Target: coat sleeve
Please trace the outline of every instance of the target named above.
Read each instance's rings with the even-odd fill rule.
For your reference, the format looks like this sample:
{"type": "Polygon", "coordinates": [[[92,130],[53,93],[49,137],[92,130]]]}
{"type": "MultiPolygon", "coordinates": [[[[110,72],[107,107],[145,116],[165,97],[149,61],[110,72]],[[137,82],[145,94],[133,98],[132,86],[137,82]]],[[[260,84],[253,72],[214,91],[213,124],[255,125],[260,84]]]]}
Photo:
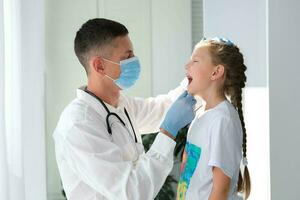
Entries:
{"type": "Polygon", "coordinates": [[[122,150],[116,145],[106,138],[96,137],[92,130],[80,125],[74,125],[71,129],[64,140],[63,145],[65,157],[69,166],[72,166],[72,170],[78,175],[81,180],[108,199],[113,200],[141,200],[139,199],[148,200],[153,199],[161,188],[167,176],[171,171],[173,164],[173,151],[175,146],[175,142],[163,134],[158,134],[154,142],[149,151],[145,154],[140,155],[139,159],[135,163],[131,161],[124,161],[122,157],[122,150]]]}
{"type": "Polygon", "coordinates": [[[127,97],[128,107],[134,115],[137,127],[140,133],[143,134],[158,132],[159,131],[159,127],[163,120],[167,111],[170,106],[178,97],[181,94],[186,90],[187,84],[187,80],[185,77],[178,87],[170,91],[166,94],[144,99],[140,98],[133,98],[127,97]]]}

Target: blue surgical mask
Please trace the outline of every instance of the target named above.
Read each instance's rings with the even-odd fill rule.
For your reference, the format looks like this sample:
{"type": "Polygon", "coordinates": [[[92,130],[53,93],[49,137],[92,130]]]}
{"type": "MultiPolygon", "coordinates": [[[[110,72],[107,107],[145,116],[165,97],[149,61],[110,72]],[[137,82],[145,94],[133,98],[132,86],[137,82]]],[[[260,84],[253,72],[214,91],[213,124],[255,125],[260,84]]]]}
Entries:
{"type": "Polygon", "coordinates": [[[122,90],[127,89],[131,87],[135,84],[139,77],[140,73],[140,63],[138,58],[136,57],[131,57],[131,58],[120,61],[120,63],[117,63],[107,59],[103,58],[105,60],[112,63],[119,65],[121,70],[121,73],[119,77],[120,78],[114,79],[107,75],[106,76],[115,82],[115,84],[119,86],[122,90]]]}

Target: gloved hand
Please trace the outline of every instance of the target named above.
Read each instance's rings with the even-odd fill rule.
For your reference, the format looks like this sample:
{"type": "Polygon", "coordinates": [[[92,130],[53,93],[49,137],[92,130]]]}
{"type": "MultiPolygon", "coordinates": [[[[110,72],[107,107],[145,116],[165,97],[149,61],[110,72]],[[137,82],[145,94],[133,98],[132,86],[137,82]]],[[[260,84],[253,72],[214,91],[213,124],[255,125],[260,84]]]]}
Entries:
{"type": "Polygon", "coordinates": [[[165,118],[160,127],[168,132],[173,136],[176,137],[177,134],[180,129],[184,127],[192,121],[195,116],[195,114],[193,110],[193,106],[195,105],[196,101],[194,97],[190,95],[189,95],[186,90],[184,93],[179,96],[177,100],[173,103],[167,112],[165,118]]]}

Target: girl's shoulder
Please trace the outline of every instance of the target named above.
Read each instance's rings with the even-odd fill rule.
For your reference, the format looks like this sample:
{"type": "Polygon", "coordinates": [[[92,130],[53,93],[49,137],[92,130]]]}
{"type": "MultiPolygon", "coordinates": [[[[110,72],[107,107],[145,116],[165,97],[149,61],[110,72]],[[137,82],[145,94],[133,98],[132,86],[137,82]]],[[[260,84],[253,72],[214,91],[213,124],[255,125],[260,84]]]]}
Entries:
{"type": "Polygon", "coordinates": [[[213,108],[204,113],[203,115],[198,118],[198,120],[200,123],[204,123],[208,126],[213,127],[217,127],[215,126],[219,124],[226,125],[231,125],[235,126],[238,125],[239,127],[240,122],[239,118],[238,113],[231,103],[227,100],[225,100],[223,101],[213,108]]]}
{"type": "Polygon", "coordinates": [[[228,100],[224,100],[213,108],[209,109],[210,110],[205,111],[199,115],[198,116],[197,118],[199,119],[203,119],[201,118],[211,121],[217,119],[228,118],[232,117],[237,114],[237,112],[233,106],[228,100]]]}
{"type": "Polygon", "coordinates": [[[215,134],[219,136],[222,135],[228,137],[229,135],[234,137],[239,136],[239,138],[242,134],[242,128],[239,116],[237,111],[234,107],[230,102],[226,100],[219,105],[214,110],[211,115],[212,115],[210,130],[212,134],[215,134]]]}

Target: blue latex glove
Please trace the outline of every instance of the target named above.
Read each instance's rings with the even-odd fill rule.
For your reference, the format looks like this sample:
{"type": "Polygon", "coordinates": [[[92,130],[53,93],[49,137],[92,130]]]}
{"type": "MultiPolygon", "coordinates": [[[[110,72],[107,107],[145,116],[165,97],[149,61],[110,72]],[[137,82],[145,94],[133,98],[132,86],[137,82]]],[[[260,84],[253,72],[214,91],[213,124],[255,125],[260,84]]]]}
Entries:
{"type": "Polygon", "coordinates": [[[177,134],[180,129],[184,127],[188,124],[194,119],[195,115],[193,108],[196,102],[195,98],[187,93],[187,91],[184,92],[184,93],[179,96],[177,100],[173,103],[167,112],[167,113],[163,122],[160,128],[164,129],[169,132],[172,136],[176,137],[177,134]]]}

